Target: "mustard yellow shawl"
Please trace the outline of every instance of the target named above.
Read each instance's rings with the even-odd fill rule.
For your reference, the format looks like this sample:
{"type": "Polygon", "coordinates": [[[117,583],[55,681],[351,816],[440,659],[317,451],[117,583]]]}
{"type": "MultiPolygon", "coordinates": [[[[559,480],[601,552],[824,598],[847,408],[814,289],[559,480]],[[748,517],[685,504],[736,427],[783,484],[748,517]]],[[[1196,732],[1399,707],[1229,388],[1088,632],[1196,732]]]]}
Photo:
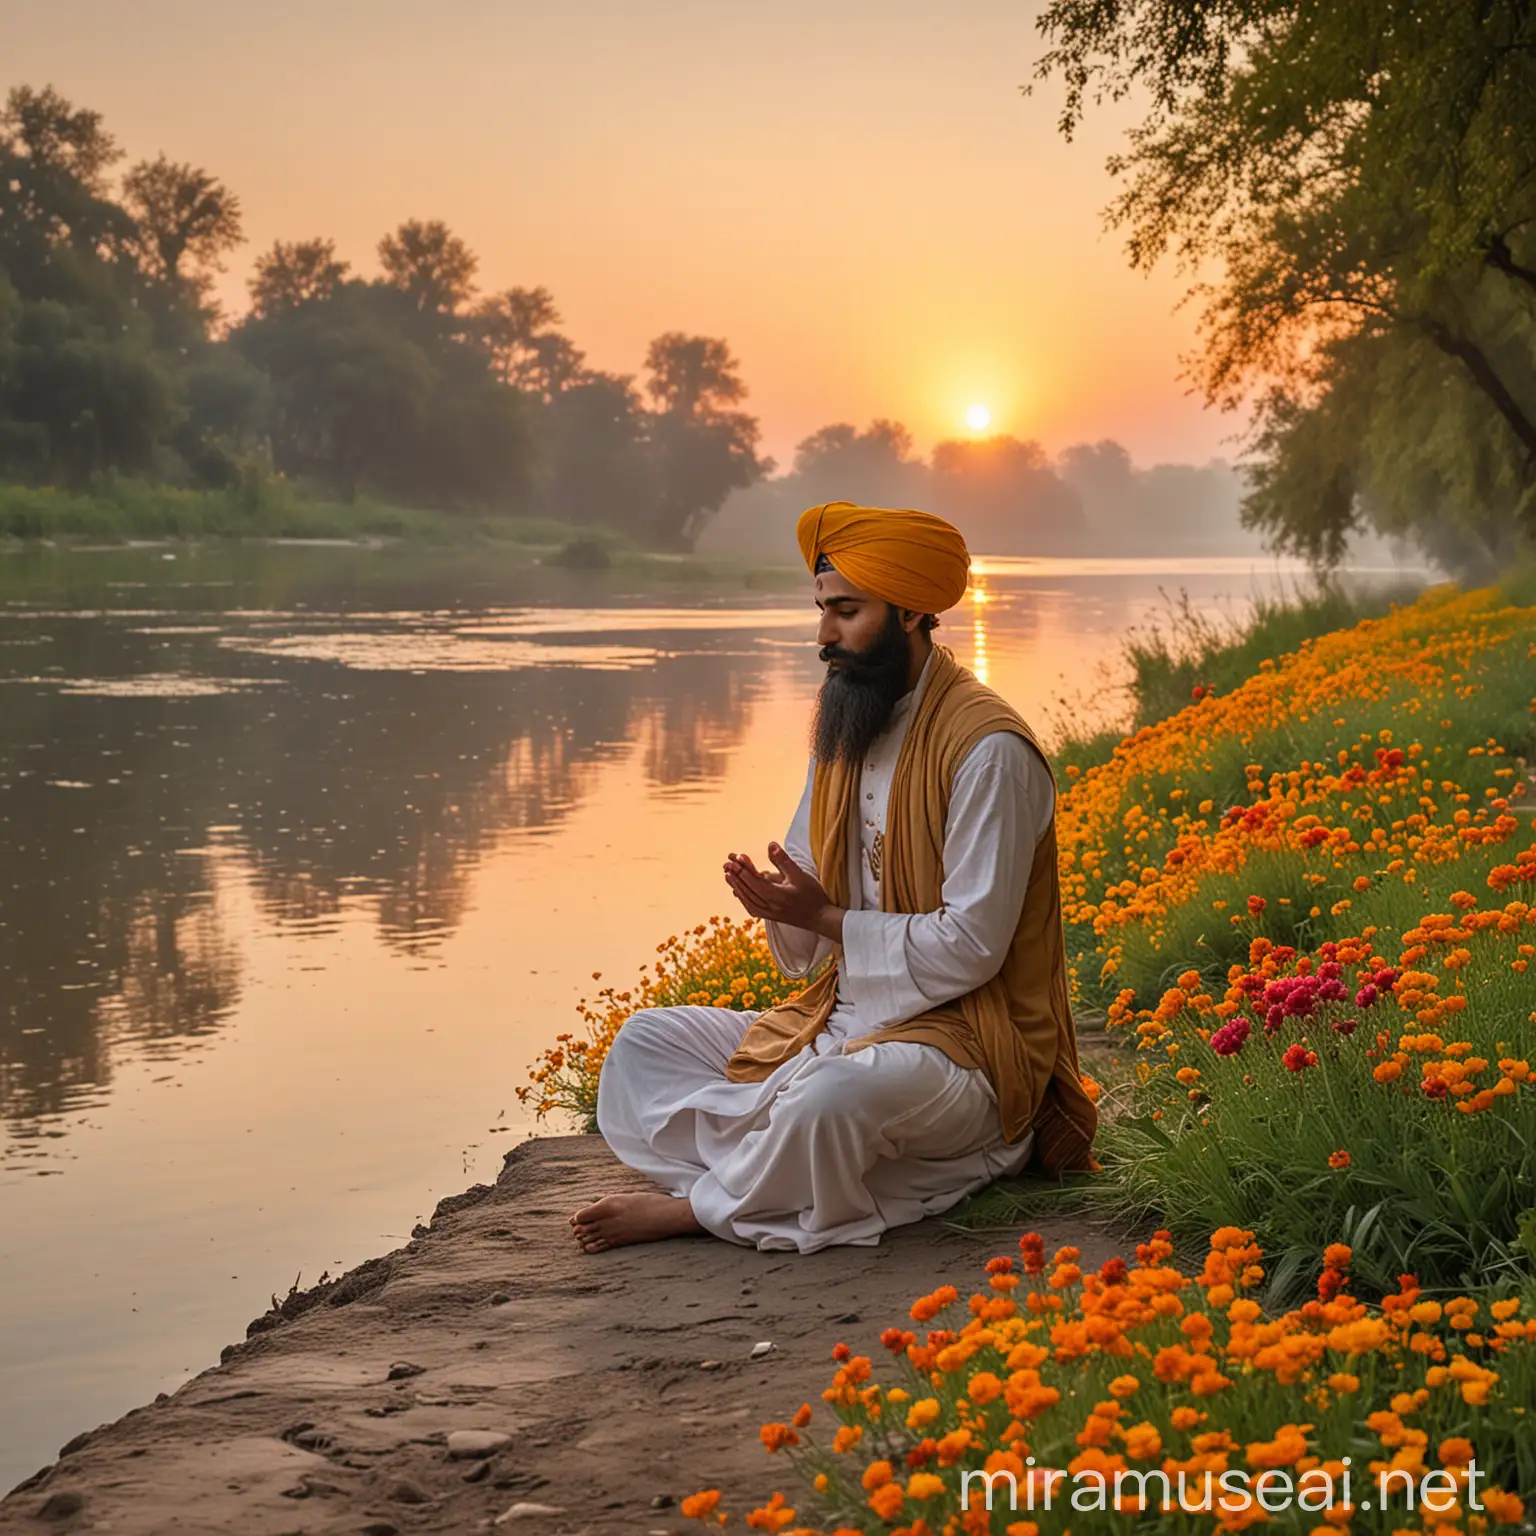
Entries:
{"type": "MultiPolygon", "coordinates": [[[[1013,1143],[1035,1130],[1032,1163],[1048,1173],[1091,1168],[1097,1114],[1082,1085],[1069,998],[1053,820],[1034,850],[1019,850],[1033,861],[1020,920],[999,972],[973,992],[913,1019],[850,1041],[849,1051],[886,1041],[912,1041],[935,1046],[962,1067],[984,1071],[996,1095],[1004,1136],[1013,1143]]],[[[1012,708],[958,663],[947,648],[936,646],[929,679],[898,757],[890,792],[881,887],[882,912],[931,913],[942,905],[944,831],[955,772],[969,751],[985,735],[999,731],[1017,732],[1045,762],[1044,754],[1030,729],[1012,708]]],[[[726,1069],[733,1081],[760,1081],[825,1029],[836,998],[836,963],[797,998],[764,1013],[754,1022],[726,1069]]],[[[857,764],[817,764],[812,786],[811,839],[820,878],[834,905],[850,905],[848,839],[857,779],[857,764]]]]}

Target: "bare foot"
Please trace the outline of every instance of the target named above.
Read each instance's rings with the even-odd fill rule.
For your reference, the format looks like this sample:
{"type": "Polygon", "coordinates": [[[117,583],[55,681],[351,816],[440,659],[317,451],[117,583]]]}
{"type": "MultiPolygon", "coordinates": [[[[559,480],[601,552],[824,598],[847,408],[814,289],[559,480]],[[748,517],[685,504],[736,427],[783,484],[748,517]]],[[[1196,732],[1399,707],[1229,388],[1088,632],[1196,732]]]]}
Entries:
{"type": "Polygon", "coordinates": [[[575,1213],[570,1219],[576,1241],[583,1251],[593,1253],[614,1247],[700,1232],[704,1230],[694,1216],[690,1201],[658,1192],[641,1191],[609,1195],[575,1213]]]}

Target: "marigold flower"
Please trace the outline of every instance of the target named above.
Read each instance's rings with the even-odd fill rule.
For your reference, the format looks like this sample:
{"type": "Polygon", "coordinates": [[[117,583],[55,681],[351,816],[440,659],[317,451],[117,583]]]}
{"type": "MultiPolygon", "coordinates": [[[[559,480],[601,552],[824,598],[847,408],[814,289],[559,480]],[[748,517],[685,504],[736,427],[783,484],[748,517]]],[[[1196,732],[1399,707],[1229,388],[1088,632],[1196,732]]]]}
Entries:
{"type": "Polygon", "coordinates": [[[1442,1464],[1448,1466],[1467,1466],[1473,1459],[1475,1451],[1471,1441],[1463,1437],[1451,1437],[1442,1441],[1438,1449],[1438,1457],[1442,1464]]]}
{"type": "Polygon", "coordinates": [[[760,1438],[765,1448],[770,1454],[789,1446],[793,1446],[799,1444],[799,1436],[793,1429],[783,1423],[772,1422],[762,1425],[760,1432],[760,1438]]]}
{"type": "Polygon", "coordinates": [[[980,1372],[970,1378],[967,1387],[967,1394],[972,1404],[982,1406],[1001,1396],[1004,1390],[1003,1382],[992,1372],[980,1372]]]}
{"type": "Polygon", "coordinates": [[[1498,1524],[1515,1524],[1523,1520],[1525,1508],[1523,1501],[1516,1495],[1497,1488],[1489,1488],[1483,1493],[1482,1500],[1484,1508],[1498,1524]]]}
{"type": "Polygon", "coordinates": [[[782,1492],[775,1492],[767,1504],[748,1513],[746,1523],[749,1528],[773,1532],[782,1531],[794,1522],[797,1510],[787,1505],[782,1492]]]}
{"type": "Polygon", "coordinates": [[[707,1489],[688,1496],[681,1501],[680,1512],[686,1518],[706,1519],[714,1513],[722,1497],[721,1489],[707,1489]]]}
{"type": "Polygon", "coordinates": [[[1335,1171],[1346,1169],[1351,1166],[1352,1159],[1350,1153],[1346,1150],[1341,1149],[1330,1154],[1328,1161],[1329,1167],[1335,1171]]]}
{"type": "Polygon", "coordinates": [[[900,1513],[905,1501],[904,1491],[899,1484],[889,1481],[877,1486],[867,1501],[870,1508],[883,1519],[892,1520],[900,1513]]]}

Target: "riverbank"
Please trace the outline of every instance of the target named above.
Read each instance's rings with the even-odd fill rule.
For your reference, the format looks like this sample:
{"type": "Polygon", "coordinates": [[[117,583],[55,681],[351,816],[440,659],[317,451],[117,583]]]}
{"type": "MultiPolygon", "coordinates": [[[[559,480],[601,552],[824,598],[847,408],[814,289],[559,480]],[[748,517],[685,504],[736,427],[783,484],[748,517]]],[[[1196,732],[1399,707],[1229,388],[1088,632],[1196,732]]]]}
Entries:
{"type": "MultiPolygon", "coordinates": [[[[600,1192],[637,1183],[593,1136],[534,1139],[511,1152],[497,1181],[444,1202],[407,1245],[271,1312],[215,1366],[172,1394],[70,1442],[60,1460],[0,1501],[0,1532],[111,1530],[126,1536],[369,1532],[373,1536],[497,1529],[621,1536],[683,1536],[680,1501],[700,1486],[730,1487],[734,1496],[764,1498],[783,1470],[765,1457],[756,1429],[762,1417],[789,1417],[803,1401],[819,1401],[835,1343],[875,1353],[881,1328],[942,1277],[976,1272],[1013,1234],[961,1232],[935,1220],[891,1233],[878,1248],[841,1249],[801,1258],[690,1238],[587,1257],[574,1250],[565,1224],[568,1213],[600,1192]]],[[[1042,1226],[1047,1242],[1074,1241],[1094,1265],[1114,1250],[1107,1227],[1078,1219],[1042,1226]]]]}
{"type": "Polygon", "coordinates": [[[280,481],[264,481],[222,489],[183,489],[120,479],[84,490],[0,484],[0,551],[63,550],[261,544],[405,549],[425,555],[472,551],[503,565],[546,566],[580,573],[610,570],[682,580],[751,578],[746,584],[774,589],[801,578],[800,568],[764,566],[750,559],[649,549],[615,529],[501,512],[409,508],[362,497],[350,502],[313,498],[280,481]]]}

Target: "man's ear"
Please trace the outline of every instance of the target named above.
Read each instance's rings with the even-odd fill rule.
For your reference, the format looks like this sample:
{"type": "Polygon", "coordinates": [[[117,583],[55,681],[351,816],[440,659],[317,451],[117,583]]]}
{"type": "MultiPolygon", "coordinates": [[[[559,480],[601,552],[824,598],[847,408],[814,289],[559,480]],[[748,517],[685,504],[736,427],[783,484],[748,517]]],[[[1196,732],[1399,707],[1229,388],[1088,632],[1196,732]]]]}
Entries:
{"type": "Polygon", "coordinates": [[[913,633],[920,624],[924,616],[923,612],[903,609],[900,613],[900,620],[903,630],[908,634],[913,633]]]}

